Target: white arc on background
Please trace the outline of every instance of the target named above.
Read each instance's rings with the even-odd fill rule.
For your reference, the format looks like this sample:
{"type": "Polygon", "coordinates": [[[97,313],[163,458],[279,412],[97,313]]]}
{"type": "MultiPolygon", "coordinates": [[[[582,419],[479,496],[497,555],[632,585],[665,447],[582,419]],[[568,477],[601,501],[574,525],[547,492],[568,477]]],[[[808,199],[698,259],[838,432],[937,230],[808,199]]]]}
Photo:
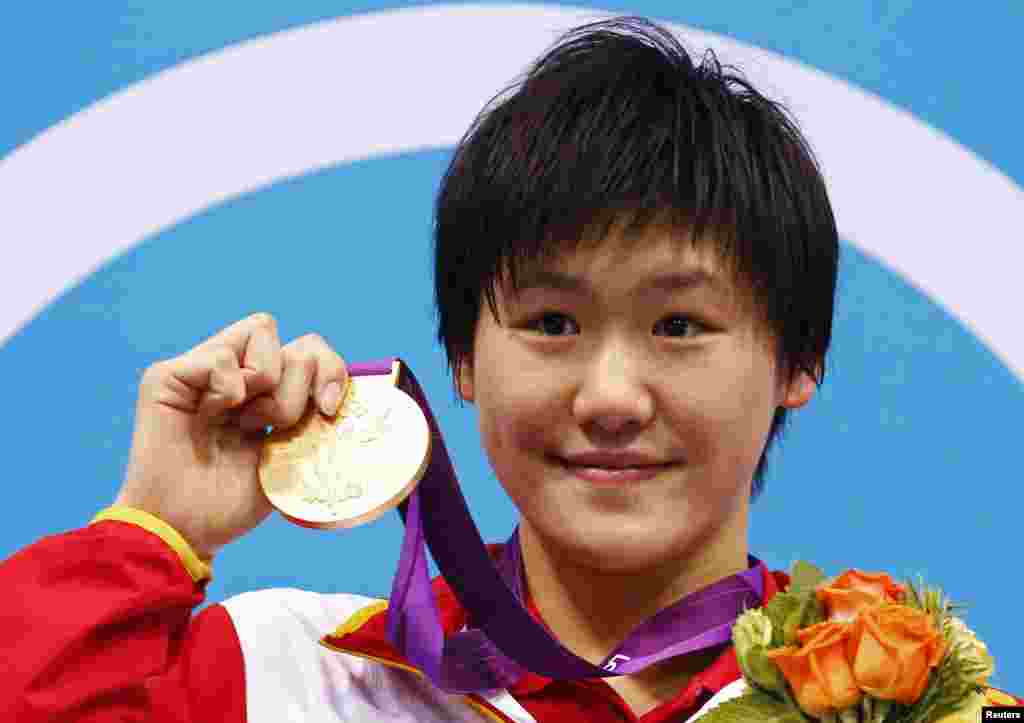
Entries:
{"type": "MultiPolygon", "coordinates": [[[[338,164],[404,152],[454,146],[487,101],[507,86],[565,30],[610,14],[577,7],[533,5],[434,5],[338,18],[249,40],[169,68],[102,100],[56,124],[0,160],[0,236],[7,251],[0,274],[0,343],[7,340],[49,303],[107,261],[144,240],[215,205],[282,180],[338,164]]],[[[1015,304],[1006,304],[1007,291],[1018,287],[1024,249],[1008,232],[1024,214],[1024,191],[994,167],[907,112],[841,80],[769,51],[678,24],[666,23],[692,52],[713,48],[723,62],[739,66],[754,84],[792,109],[823,165],[842,237],[896,271],[969,327],[1019,378],[1024,379],[1024,343],[1015,304]]]]}

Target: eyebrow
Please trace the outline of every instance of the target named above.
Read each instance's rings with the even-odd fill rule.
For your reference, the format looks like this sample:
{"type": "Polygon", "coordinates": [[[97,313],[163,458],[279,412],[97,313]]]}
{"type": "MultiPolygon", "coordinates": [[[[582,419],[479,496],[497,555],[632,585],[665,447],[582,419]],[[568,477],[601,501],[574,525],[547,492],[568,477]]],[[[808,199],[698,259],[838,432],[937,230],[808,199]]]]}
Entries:
{"type": "MultiPolygon", "coordinates": [[[[719,277],[703,269],[692,269],[684,271],[657,275],[643,279],[629,294],[635,297],[657,295],[664,296],[705,287],[723,296],[727,295],[727,287],[719,277]]],[[[539,269],[527,273],[519,280],[518,293],[521,294],[531,289],[556,290],[587,296],[595,296],[595,290],[585,278],[558,271],[539,269]]]]}

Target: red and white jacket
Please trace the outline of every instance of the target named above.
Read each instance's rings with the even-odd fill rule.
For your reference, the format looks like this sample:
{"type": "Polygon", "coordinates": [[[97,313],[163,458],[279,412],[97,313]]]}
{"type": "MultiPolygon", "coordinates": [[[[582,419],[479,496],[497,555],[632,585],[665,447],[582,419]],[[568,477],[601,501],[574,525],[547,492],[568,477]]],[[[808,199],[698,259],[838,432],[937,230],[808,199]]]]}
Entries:
{"type": "MultiPolygon", "coordinates": [[[[385,636],[386,601],[345,594],[322,594],[295,589],[271,589],[241,594],[193,615],[193,609],[203,602],[210,571],[172,527],[138,510],[111,507],[87,527],[45,538],[0,563],[0,637],[6,641],[0,661],[0,720],[27,723],[145,721],[149,723],[244,723],[439,722],[592,723],[673,723],[695,720],[701,712],[743,691],[742,678],[731,646],[669,701],[638,718],[604,681],[555,681],[531,674],[511,689],[463,696],[440,692],[390,645],[385,636]]],[[[445,630],[453,633],[466,625],[466,615],[442,578],[432,581],[445,630]]],[[[790,582],[786,573],[764,570],[765,602],[790,582]]],[[[988,689],[991,703],[1004,705],[1024,703],[1000,690],[988,689]]]]}

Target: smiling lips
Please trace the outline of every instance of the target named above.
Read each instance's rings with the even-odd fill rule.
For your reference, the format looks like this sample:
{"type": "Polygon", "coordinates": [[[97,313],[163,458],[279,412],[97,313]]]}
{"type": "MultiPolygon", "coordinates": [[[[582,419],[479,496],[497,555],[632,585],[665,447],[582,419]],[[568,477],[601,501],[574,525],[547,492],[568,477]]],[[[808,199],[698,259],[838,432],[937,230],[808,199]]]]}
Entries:
{"type": "Polygon", "coordinates": [[[621,483],[647,480],[656,476],[673,464],[661,461],[651,455],[635,452],[590,452],[581,454],[570,455],[560,458],[562,465],[575,476],[590,482],[607,483],[621,483]]]}

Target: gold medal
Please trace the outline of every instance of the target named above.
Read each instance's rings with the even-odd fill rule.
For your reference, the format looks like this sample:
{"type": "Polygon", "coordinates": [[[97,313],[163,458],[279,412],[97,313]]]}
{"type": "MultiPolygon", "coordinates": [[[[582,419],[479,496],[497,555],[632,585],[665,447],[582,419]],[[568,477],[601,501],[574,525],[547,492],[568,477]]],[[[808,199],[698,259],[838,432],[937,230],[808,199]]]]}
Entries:
{"type": "Polygon", "coordinates": [[[301,419],[290,429],[272,431],[263,444],[259,466],[259,479],[267,498],[286,519],[301,526],[322,529],[348,528],[373,521],[402,502],[413,490],[425,473],[430,455],[431,437],[428,423],[417,401],[395,386],[398,368],[390,375],[351,376],[345,398],[334,418],[324,416],[312,401],[301,419]]]}

